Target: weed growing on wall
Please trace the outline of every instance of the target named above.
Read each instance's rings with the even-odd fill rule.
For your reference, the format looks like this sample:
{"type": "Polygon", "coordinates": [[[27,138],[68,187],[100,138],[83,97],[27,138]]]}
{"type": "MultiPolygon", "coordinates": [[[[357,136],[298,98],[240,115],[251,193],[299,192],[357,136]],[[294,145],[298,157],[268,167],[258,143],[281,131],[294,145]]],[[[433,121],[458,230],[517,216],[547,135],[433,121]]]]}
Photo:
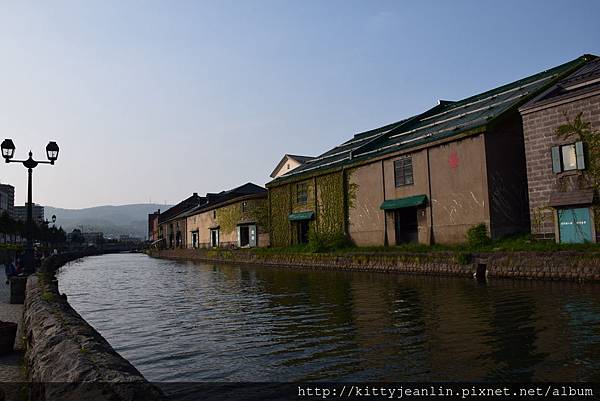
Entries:
{"type": "Polygon", "coordinates": [[[595,227],[597,231],[600,229],[600,219],[598,219],[599,212],[598,201],[600,194],[600,132],[592,128],[591,123],[582,119],[582,113],[580,111],[572,121],[566,112],[564,115],[566,120],[565,124],[559,126],[556,130],[556,135],[562,139],[582,140],[585,150],[585,156],[586,170],[590,180],[590,184],[595,193],[594,197],[596,206],[592,209],[595,216],[595,227]]]}
{"type": "Polygon", "coordinates": [[[556,135],[562,139],[566,139],[581,140],[584,144],[586,156],[585,160],[586,164],[586,170],[591,180],[591,185],[595,190],[597,196],[600,190],[600,133],[592,128],[590,123],[582,119],[582,112],[580,112],[572,121],[565,112],[566,123],[559,126],[556,130],[556,135]]]}
{"type": "Polygon", "coordinates": [[[553,209],[549,206],[543,206],[541,207],[536,207],[532,212],[531,218],[532,226],[534,229],[535,233],[540,233],[545,223],[552,215],[551,213],[553,209]]]}

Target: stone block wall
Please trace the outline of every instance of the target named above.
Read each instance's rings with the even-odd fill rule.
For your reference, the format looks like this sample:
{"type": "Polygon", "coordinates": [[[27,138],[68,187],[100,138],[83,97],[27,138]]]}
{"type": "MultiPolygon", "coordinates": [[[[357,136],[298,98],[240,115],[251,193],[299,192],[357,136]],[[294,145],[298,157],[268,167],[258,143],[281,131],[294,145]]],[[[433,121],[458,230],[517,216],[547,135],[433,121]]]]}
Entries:
{"type": "Polygon", "coordinates": [[[471,254],[448,252],[409,253],[378,252],[354,252],[345,254],[283,253],[263,253],[250,250],[213,250],[209,251],[199,250],[166,250],[150,252],[151,256],[163,258],[204,261],[210,263],[251,264],[263,266],[318,269],[436,275],[449,275],[471,277],[484,265],[487,277],[504,278],[591,281],[600,281],[600,253],[582,252],[556,252],[552,253],[526,252],[471,254]]]}
{"type": "Polygon", "coordinates": [[[124,401],[143,400],[166,400],[165,396],[158,388],[146,381],[139,371],[117,353],[103,337],[80,316],[68,303],[65,296],[59,295],[57,283],[52,272],[65,262],[76,258],[76,254],[55,256],[47,261],[45,272],[30,276],[27,282],[24,312],[25,368],[31,391],[29,399],[50,401],[83,399],[124,401]]]}
{"type": "Polygon", "coordinates": [[[560,252],[520,252],[483,254],[473,255],[474,269],[480,264],[485,264],[488,277],[526,279],[562,280],[575,281],[600,281],[600,253],[562,251],[560,252]]]}

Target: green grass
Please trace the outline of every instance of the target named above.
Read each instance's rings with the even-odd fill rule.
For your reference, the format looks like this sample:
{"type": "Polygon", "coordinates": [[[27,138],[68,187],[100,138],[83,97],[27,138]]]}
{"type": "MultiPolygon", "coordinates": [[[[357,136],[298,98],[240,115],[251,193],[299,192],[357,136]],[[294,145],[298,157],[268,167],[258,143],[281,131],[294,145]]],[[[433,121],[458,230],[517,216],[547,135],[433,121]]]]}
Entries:
{"type": "Polygon", "coordinates": [[[267,248],[255,248],[251,250],[258,254],[286,254],[309,253],[315,253],[312,251],[312,247],[307,244],[298,244],[287,247],[267,248]]]}
{"type": "Polygon", "coordinates": [[[45,290],[44,290],[40,298],[47,302],[51,302],[55,300],[55,296],[52,292],[45,290]]]}
{"type": "Polygon", "coordinates": [[[20,251],[24,250],[24,247],[22,245],[14,244],[0,244],[0,250],[11,250],[20,251]]]}
{"type": "Polygon", "coordinates": [[[258,248],[253,251],[259,254],[282,254],[305,253],[332,253],[336,254],[359,253],[417,253],[440,252],[476,253],[497,252],[515,252],[519,251],[542,252],[574,251],[583,252],[600,252],[600,244],[589,243],[579,244],[558,244],[552,241],[548,241],[536,240],[529,235],[521,235],[517,236],[512,236],[492,241],[484,245],[471,245],[466,243],[462,244],[451,245],[433,244],[435,245],[413,244],[406,244],[394,246],[359,247],[353,246],[348,246],[332,249],[333,248],[326,249],[321,252],[313,252],[312,247],[308,244],[296,245],[288,247],[278,248],[258,248]]]}

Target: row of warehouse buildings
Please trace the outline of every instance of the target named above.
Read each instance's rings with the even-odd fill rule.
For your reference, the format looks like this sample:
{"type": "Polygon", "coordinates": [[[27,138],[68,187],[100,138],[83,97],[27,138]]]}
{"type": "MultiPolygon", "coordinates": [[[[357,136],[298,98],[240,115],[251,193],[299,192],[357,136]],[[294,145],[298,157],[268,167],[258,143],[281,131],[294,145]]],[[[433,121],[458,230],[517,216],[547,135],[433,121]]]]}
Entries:
{"type": "Polygon", "coordinates": [[[593,134],[600,126],[600,58],[586,54],[569,62],[483,93],[456,101],[444,101],[418,115],[375,129],[355,134],[352,138],[316,157],[285,155],[271,175],[273,179],[264,188],[251,183],[226,191],[200,196],[196,193],[163,213],[159,211],[149,216],[149,237],[156,246],[173,248],[283,246],[307,242],[311,233],[325,240],[348,239],[358,246],[378,246],[416,242],[424,244],[464,242],[468,228],[484,223],[493,238],[515,233],[530,232],[539,237],[564,242],[597,242],[600,212],[597,206],[599,158],[592,139],[575,134],[557,135],[557,127],[581,117],[580,125],[593,134]]]}

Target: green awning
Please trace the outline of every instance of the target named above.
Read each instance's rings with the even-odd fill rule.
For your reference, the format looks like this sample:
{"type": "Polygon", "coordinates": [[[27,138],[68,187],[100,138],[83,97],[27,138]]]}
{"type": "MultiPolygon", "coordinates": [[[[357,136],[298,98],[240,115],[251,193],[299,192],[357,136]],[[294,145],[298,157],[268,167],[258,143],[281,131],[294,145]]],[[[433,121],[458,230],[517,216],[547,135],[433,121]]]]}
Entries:
{"type": "Polygon", "coordinates": [[[410,207],[415,207],[424,205],[427,201],[427,195],[417,195],[403,198],[388,200],[384,201],[381,205],[379,209],[388,210],[398,209],[410,207]]]}
{"type": "Polygon", "coordinates": [[[311,220],[314,216],[314,212],[313,211],[309,211],[307,212],[301,212],[289,214],[288,219],[291,221],[311,220]]]}

